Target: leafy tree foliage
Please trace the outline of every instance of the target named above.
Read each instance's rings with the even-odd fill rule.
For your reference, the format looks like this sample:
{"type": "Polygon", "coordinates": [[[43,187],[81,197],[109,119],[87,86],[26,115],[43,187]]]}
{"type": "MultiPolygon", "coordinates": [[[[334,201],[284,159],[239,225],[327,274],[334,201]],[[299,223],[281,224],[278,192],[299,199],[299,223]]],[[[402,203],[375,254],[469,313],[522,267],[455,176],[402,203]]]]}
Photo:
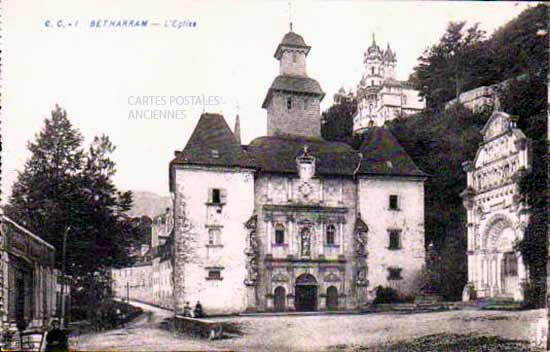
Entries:
{"type": "Polygon", "coordinates": [[[352,144],[351,143],[353,139],[352,135],[353,131],[353,117],[357,110],[357,104],[356,100],[344,100],[339,104],[335,104],[322,114],[322,119],[323,123],[321,127],[321,134],[324,139],[332,141],[338,141],[352,144]]]}
{"type": "Polygon", "coordinates": [[[477,24],[467,28],[465,22],[451,22],[438,43],[428,48],[419,59],[419,63],[415,68],[410,80],[426,99],[428,108],[436,108],[455,97],[460,93],[481,86],[491,85],[520,75],[530,71],[535,72],[541,72],[542,76],[546,76],[548,59],[547,44],[547,38],[539,32],[546,27],[547,15],[547,6],[540,4],[525,11],[516,18],[498,30],[489,38],[485,38],[486,33],[480,30],[477,24]]]}
{"type": "MultiPolygon", "coordinates": [[[[438,292],[447,299],[459,299],[467,278],[466,251],[466,213],[459,194],[466,188],[466,175],[462,168],[462,162],[473,159],[482,139],[480,132],[491,112],[492,108],[473,113],[459,104],[454,109],[444,110],[442,104],[456,97],[457,87],[459,92],[508,80],[508,84],[500,89],[499,95],[502,110],[519,117],[518,126],[532,141],[533,159],[532,170],[522,178],[520,187],[532,210],[532,216],[520,248],[530,269],[531,280],[537,286],[531,290],[541,303],[541,294],[546,289],[542,286],[547,254],[548,196],[547,191],[546,97],[547,92],[546,85],[548,54],[546,42],[549,35],[539,31],[546,25],[547,6],[539,5],[528,9],[485,40],[485,34],[475,25],[468,28],[464,22],[450,23],[440,41],[425,52],[410,79],[427,99],[428,108],[423,113],[389,122],[387,126],[419,167],[430,175],[425,184],[425,226],[426,243],[434,245],[433,249],[439,259],[426,269],[439,279],[438,292]]],[[[343,136],[338,126],[326,124],[323,134],[324,139],[345,141],[357,147],[357,142],[351,135],[343,136]]],[[[324,115],[326,120],[351,121],[352,115],[345,110],[332,108],[324,115]]]]}
{"type": "Polygon", "coordinates": [[[119,192],[111,180],[115,172],[115,165],[110,156],[116,148],[106,136],[96,137],[86,151],[83,147],[83,136],[71,123],[65,111],[57,106],[49,118],[44,121],[44,127],[33,142],[29,143],[28,147],[32,154],[14,185],[11,197],[5,210],[7,214],[56,247],[56,267],[62,268],[63,233],[67,232],[66,273],[75,277],[105,270],[106,267],[126,261],[126,246],[131,239],[134,229],[125,219],[124,214],[131,207],[132,197],[130,192],[119,192]]]}

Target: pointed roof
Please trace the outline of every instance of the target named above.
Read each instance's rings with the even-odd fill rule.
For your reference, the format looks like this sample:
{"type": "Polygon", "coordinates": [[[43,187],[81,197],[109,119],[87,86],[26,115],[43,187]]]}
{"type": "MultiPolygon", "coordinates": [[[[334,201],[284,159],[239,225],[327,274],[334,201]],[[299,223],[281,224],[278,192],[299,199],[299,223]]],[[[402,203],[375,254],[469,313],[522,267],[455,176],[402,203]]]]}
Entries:
{"type": "Polygon", "coordinates": [[[361,215],[360,213],[359,213],[356,219],[354,232],[368,232],[369,230],[367,224],[362,220],[361,215]]]}
{"type": "Polygon", "coordinates": [[[384,53],[384,59],[388,61],[396,61],[396,54],[391,50],[389,42],[387,44],[387,48],[385,52],[384,53]]]}
{"type": "Polygon", "coordinates": [[[240,145],[241,144],[241,140],[240,123],[240,119],[238,113],[236,116],[234,132],[234,135],[238,144],[240,145]]]}
{"type": "Polygon", "coordinates": [[[377,55],[381,54],[381,50],[379,46],[376,43],[375,39],[375,35],[373,32],[372,42],[371,46],[367,49],[369,56],[372,55],[377,55]]]}
{"type": "Polygon", "coordinates": [[[363,157],[358,172],[360,174],[386,175],[411,176],[427,176],[427,174],[420,170],[389,130],[381,127],[372,127],[363,135],[363,141],[359,150],[363,157]]]}
{"type": "Polygon", "coordinates": [[[191,136],[182,152],[178,154],[174,162],[185,164],[194,164],[216,166],[238,166],[241,162],[241,150],[240,145],[227,124],[223,116],[219,114],[203,113],[200,118],[191,136]]]}
{"type": "Polygon", "coordinates": [[[292,31],[291,32],[286,33],[281,42],[278,46],[274,55],[275,58],[280,59],[282,54],[282,50],[281,52],[282,47],[287,47],[302,48],[306,50],[306,57],[311,47],[306,44],[302,36],[292,31]]]}

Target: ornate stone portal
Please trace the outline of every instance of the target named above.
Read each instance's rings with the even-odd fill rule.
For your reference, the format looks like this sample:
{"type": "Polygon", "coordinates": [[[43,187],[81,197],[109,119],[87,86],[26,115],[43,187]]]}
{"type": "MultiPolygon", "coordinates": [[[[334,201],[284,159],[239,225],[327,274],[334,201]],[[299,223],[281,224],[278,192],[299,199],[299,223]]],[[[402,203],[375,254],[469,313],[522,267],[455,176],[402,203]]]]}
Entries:
{"type": "Polygon", "coordinates": [[[517,182],[522,172],[529,168],[528,139],[515,125],[515,119],[506,113],[495,111],[482,130],[483,140],[473,162],[466,162],[462,165],[467,173],[467,188],[461,195],[467,212],[468,224],[468,284],[464,288],[463,300],[487,297],[505,297],[517,300],[523,299],[522,283],[528,279],[527,271],[516,245],[522,238],[528,218],[528,210],[526,204],[522,203],[517,182]]]}

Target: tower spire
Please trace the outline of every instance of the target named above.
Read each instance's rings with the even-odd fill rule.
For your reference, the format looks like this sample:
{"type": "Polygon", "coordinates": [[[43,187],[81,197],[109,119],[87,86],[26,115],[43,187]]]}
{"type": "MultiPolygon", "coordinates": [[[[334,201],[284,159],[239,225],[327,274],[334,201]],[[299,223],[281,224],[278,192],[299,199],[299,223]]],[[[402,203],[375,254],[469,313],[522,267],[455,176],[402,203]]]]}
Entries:
{"type": "Polygon", "coordinates": [[[289,22],[290,32],[293,32],[292,14],[292,10],[291,1],[288,2],[289,10],[289,22]]]}
{"type": "Polygon", "coordinates": [[[239,106],[237,102],[237,113],[235,121],[234,134],[236,139],[239,144],[241,144],[241,138],[240,125],[239,110],[239,106]]]}
{"type": "Polygon", "coordinates": [[[376,45],[375,37],[375,33],[373,31],[372,35],[373,41],[373,45],[376,45]]]}

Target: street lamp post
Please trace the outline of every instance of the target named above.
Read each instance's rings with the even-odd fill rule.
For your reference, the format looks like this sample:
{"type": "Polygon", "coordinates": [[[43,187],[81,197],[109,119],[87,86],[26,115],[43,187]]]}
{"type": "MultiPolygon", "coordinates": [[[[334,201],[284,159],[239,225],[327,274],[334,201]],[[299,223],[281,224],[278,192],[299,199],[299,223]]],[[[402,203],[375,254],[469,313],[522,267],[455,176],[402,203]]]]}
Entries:
{"type": "Polygon", "coordinates": [[[70,229],[70,224],[66,229],[64,233],[63,241],[62,254],[62,261],[61,284],[61,311],[60,324],[62,328],[65,328],[65,313],[66,315],[65,308],[65,283],[66,285],[65,278],[66,256],[66,248],[67,236],[70,229]]]}

